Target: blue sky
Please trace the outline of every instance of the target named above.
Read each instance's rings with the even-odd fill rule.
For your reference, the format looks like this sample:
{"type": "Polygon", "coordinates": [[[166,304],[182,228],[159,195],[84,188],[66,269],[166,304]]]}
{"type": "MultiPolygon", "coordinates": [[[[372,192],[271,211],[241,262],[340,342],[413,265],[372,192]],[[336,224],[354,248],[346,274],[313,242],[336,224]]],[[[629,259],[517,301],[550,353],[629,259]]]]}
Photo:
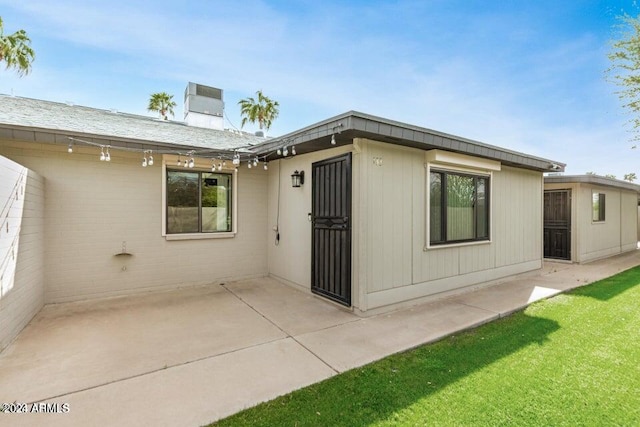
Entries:
{"type": "Polygon", "coordinates": [[[489,143],[567,163],[567,173],[613,173],[620,178],[629,171],[640,175],[640,151],[631,150],[628,116],[604,75],[611,39],[619,35],[614,27],[621,13],[638,14],[635,1],[496,1],[484,0],[364,1],[144,1],[0,0],[0,12],[7,32],[26,29],[37,55],[31,75],[20,78],[13,72],[0,69],[0,93],[50,100],[147,115],[146,107],[150,93],[166,91],[178,102],[175,119],[183,119],[183,92],[188,81],[223,88],[229,127],[241,124],[237,101],[260,90],[281,103],[280,114],[268,134],[281,135],[349,110],[356,110],[489,143]]]}

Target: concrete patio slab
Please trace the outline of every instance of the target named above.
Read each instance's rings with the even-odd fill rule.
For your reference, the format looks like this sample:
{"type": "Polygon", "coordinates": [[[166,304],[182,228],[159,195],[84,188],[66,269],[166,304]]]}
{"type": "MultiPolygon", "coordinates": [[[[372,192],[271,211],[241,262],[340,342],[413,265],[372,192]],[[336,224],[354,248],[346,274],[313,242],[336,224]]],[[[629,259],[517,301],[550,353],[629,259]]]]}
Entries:
{"type": "Polygon", "coordinates": [[[104,426],[200,426],[274,397],[330,377],[336,373],[289,338],[186,364],[71,394],[51,401],[68,403],[70,411],[66,414],[4,414],[0,422],[9,417],[15,426],[31,426],[35,425],[62,426],[74,425],[83,426],[99,425],[104,426]]]}
{"type": "Polygon", "coordinates": [[[421,306],[372,317],[326,329],[301,335],[295,338],[303,345],[336,370],[341,372],[364,365],[392,354],[412,348],[441,338],[455,331],[467,329],[492,320],[498,317],[495,313],[449,301],[439,301],[429,304],[428,308],[421,306]]]}
{"type": "Polygon", "coordinates": [[[19,400],[33,402],[169,367],[283,338],[285,334],[222,287],[214,286],[120,298],[46,306],[23,331],[16,341],[0,355],[0,402],[19,400]]]}
{"type": "Polygon", "coordinates": [[[538,300],[560,293],[562,289],[552,288],[556,284],[550,281],[534,278],[522,278],[512,280],[508,282],[466,293],[451,298],[450,301],[465,305],[482,309],[504,316],[521,309],[538,300]]]}
{"type": "Polygon", "coordinates": [[[230,291],[244,302],[271,321],[288,334],[293,336],[358,320],[352,313],[327,302],[312,294],[301,292],[292,292],[291,287],[270,278],[264,278],[255,280],[247,280],[239,282],[232,282],[225,285],[230,291]]]}

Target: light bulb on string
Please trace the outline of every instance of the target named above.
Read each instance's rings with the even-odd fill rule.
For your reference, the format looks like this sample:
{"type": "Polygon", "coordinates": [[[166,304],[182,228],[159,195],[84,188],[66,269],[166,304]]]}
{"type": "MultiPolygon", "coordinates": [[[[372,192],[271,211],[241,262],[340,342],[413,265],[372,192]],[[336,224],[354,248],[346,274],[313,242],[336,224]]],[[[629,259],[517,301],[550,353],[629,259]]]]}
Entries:
{"type": "Polygon", "coordinates": [[[251,161],[249,161],[248,160],[247,165],[250,170],[252,168],[252,164],[251,161]]]}
{"type": "Polygon", "coordinates": [[[298,154],[296,152],[295,146],[292,146],[291,154],[294,155],[298,154]]]}
{"type": "Polygon", "coordinates": [[[73,144],[69,144],[68,147],[68,153],[73,153],[73,144]]]}
{"type": "Polygon", "coordinates": [[[335,135],[333,134],[332,133],[331,140],[331,145],[336,145],[335,135]]]}
{"type": "Polygon", "coordinates": [[[178,158],[176,166],[177,164],[177,166],[181,166],[181,159],[179,154],[178,158]]]}
{"type": "Polygon", "coordinates": [[[146,153],[145,156],[143,158],[142,163],[142,167],[147,167],[148,163],[147,156],[146,158],[146,153]]]}
{"type": "Polygon", "coordinates": [[[256,167],[258,166],[258,158],[256,157],[253,162],[253,166],[256,167]]]}
{"type": "Polygon", "coordinates": [[[223,168],[226,167],[226,160],[223,160],[222,162],[222,166],[223,168]]]}
{"type": "Polygon", "coordinates": [[[223,167],[223,165],[224,164],[220,163],[218,165],[218,171],[221,171],[223,167]]]}
{"type": "Polygon", "coordinates": [[[193,159],[192,157],[189,161],[188,167],[191,168],[193,168],[195,165],[194,157],[193,159]]]}
{"type": "Polygon", "coordinates": [[[154,160],[152,155],[152,151],[149,151],[148,164],[150,166],[152,166],[154,164],[154,160]]]}
{"type": "Polygon", "coordinates": [[[282,153],[282,151],[279,147],[277,150],[277,154],[279,157],[282,153]]]}
{"type": "Polygon", "coordinates": [[[101,147],[100,161],[105,161],[105,158],[104,147],[101,147]]]}
{"type": "Polygon", "coordinates": [[[283,156],[286,156],[284,157],[288,156],[288,148],[286,145],[283,150],[283,156]]]}
{"type": "Polygon", "coordinates": [[[110,162],[111,158],[109,150],[109,146],[108,148],[107,146],[105,156],[105,160],[106,162],[110,162]]]}
{"type": "Polygon", "coordinates": [[[189,160],[185,159],[183,165],[184,168],[187,168],[188,166],[188,161],[189,160]]]}
{"type": "Polygon", "coordinates": [[[265,160],[264,165],[263,167],[265,171],[268,170],[268,165],[266,161],[265,160]]]}

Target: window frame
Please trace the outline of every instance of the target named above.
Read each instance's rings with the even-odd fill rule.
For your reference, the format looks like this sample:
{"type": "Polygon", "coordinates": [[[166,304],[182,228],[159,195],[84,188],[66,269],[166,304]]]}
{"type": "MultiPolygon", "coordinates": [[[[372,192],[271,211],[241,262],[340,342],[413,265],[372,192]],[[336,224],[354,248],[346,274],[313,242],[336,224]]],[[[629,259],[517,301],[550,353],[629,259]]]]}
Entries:
{"type": "MultiPolygon", "coordinates": [[[[176,240],[190,240],[205,239],[232,238],[236,236],[238,227],[238,186],[237,182],[238,178],[234,170],[227,167],[220,171],[216,171],[212,172],[210,168],[198,167],[198,159],[196,159],[196,167],[184,170],[175,166],[177,156],[167,155],[163,157],[162,168],[162,225],[161,234],[167,241],[176,240]],[[201,184],[202,174],[210,173],[230,175],[231,179],[231,231],[225,231],[201,232],[177,233],[168,233],[167,228],[167,176],[169,171],[199,173],[199,187],[201,184]]],[[[198,210],[202,209],[201,204],[202,195],[200,190],[198,197],[198,210]]],[[[202,226],[199,212],[199,228],[203,227],[202,226]]]]}
{"type": "Polygon", "coordinates": [[[592,191],[591,208],[591,213],[592,213],[591,217],[592,223],[604,223],[606,220],[606,194],[599,191],[592,191]],[[598,196],[598,209],[597,211],[598,215],[596,219],[595,203],[596,203],[595,197],[598,196]]]}
{"type": "Polygon", "coordinates": [[[427,235],[425,249],[447,247],[463,245],[490,243],[492,229],[491,225],[492,211],[491,205],[492,197],[492,187],[493,177],[491,172],[486,172],[464,169],[452,169],[440,167],[436,165],[426,167],[427,175],[427,183],[426,206],[427,218],[426,225],[427,235]],[[475,237],[468,239],[447,240],[447,192],[446,192],[447,175],[455,175],[474,179],[474,209],[473,216],[475,237]],[[441,189],[440,215],[442,219],[440,227],[440,233],[444,236],[443,240],[434,242],[431,237],[431,177],[432,173],[437,173],[441,175],[442,191],[441,189]],[[481,237],[477,237],[479,217],[477,207],[477,192],[479,179],[485,179],[485,202],[487,211],[485,223],[486,229],[486,236],[481,237]]]}

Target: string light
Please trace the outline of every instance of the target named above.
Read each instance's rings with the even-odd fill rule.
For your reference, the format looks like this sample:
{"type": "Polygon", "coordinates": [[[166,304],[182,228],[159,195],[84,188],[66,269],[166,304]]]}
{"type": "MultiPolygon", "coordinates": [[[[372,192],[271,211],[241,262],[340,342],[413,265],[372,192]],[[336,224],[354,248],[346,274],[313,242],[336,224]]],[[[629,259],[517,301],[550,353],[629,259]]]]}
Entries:
{"type": "MultiPolygon", "coordinates": [[[[174,164],[186,168],[196,168],[195,158],[207,158],[211,160],[211,172],[222,171],[227,165],[226,159],[230,161],[233,165],[234,171],[239,171],[239,166],[246,160],[248,169],[257,168],[263,163],[263,170],[268,170],[268,164],[267,160],[274,152],[264,154],[260,156],[248,151],[238,151],[246,149],[244,148],[234,150],[232,154],[227,151],[215,152],[218,150],[191,150],[186,152],[185,157],[182,157],[182,153],[168,149],[166,150],[155,150],[163,154],[173,154],[177,156],[174,164]]],[[[154,163],[153,150],[131,148],[124,146],[113,146],[105,144],[101,144],[70,137],[67,138],[73,142],[68,143],[67,148],[68,153],[72,153],[74,150],[75,141],[100,148],[99,157],[100,161],[111,162],[111,148],[118,150],[141,153],[143,157],[140,162],[142,167],[152,166],[154,163]]],[[[296,148],[292,145],[288,145],[284,147],[284,155],[296,155],[296,148]]],[[[282,147],[276,149],[282,156],[283,152],[282,147]]]]}
{"type": "Polygon", "coordinates": [[[331,145],[336,145],[336,143],[335,134],[332,134],[331,139],[331,145]]]}
{"type": "Polygon", "coordinates": [[[279,157],[282,153],[282,151],[279,147],[277,150],[277,154],[279,157]]]}
{"type": "Polygon", "coordinates": [[[294,155],[298,154],[296,152],[295,146],[292,146],[291,154],[294,155]]]}

